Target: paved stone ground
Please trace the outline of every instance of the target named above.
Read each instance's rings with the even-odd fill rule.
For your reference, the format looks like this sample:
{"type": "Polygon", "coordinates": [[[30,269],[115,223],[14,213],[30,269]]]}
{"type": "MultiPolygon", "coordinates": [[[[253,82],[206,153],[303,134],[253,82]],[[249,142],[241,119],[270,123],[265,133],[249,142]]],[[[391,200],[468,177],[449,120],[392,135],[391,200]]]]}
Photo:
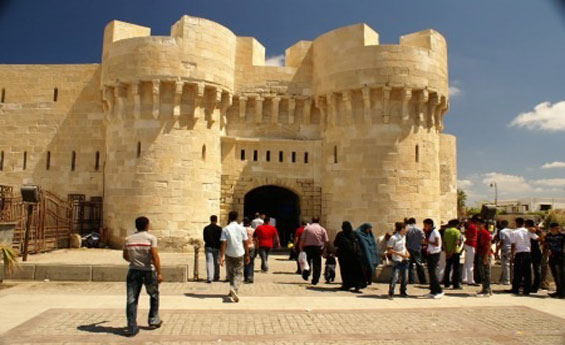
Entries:
{"type": "Polygon", "coordinates": [[[565,321],[524,307],[479,307],[462,309],[454,308],[432,309],[388,310],[384,311],[372,310],[355,311],[341,310],[315,311],[310,312],[300,311],[175,311],[167,310],[162,312],[163,327],[156,330],[144,330],[134,339],[123,338],[124,315],[122,310],[96,310],[72,309],[68,310],[52,309],[16,328],[4,335],[4,344],[20,345],[27,344],[213,344],[336,344],[506,344],[565,344],[565,321]]]}
{"type": "MultiPolygon", "coordinates": [[[[426,286],[412,285],[407,289],[412,298],[397,298],[392,301],[386,300],[387,284],[373,284],[360,294],[338,291],[339,274],[336,283],[312,286],[293,273],[296,268],[294,263],[286,260],[287,255],[275,255],[270,258],[271,270],[268,274],[256,273],[255,283],[241,286],[239,304],[229,303],[225,297],[228,289],[227,283],[221,282],[210,284],[204,282],[166,283],[160,285],[163,327],[157,330],[142,329],[141,334],[132,339],[123,337],[125,290],[125,283],[67,282],[10,282],[11,287],[0,290],[0,344],[187,344],[350,344],[513,344],[565,344],[565,301],[550,299],[544,291],[529,298],[497,293],[490,298],[475,298],[474,293],[479,287],[466,287],[460,291],[446,290],[446,297],[440,300],[418,299],[428,291],[426,286]]],[[[141,326],[145,325],[147,310],[147,298],[143,292],[140,304],[139,322],[141,326]]],[[[494,286],[496,293],[507,287],[494,286]]]]}

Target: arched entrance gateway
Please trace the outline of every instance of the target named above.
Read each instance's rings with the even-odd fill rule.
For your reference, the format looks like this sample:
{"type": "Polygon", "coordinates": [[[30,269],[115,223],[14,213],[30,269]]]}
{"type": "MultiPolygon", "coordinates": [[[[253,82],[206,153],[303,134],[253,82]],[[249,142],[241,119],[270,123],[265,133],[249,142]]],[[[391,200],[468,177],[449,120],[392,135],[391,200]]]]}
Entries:
{"type": "Polygon", "coordinates": [[[244,198],[244,215],[253,220],[255,212],[263,213],[276,220],[276,227],[279,233],[280,240],[283,247],[290,241],[295,230],[299,226],[300,212],[300,203],[298,195],[288,189],[272,185],[267,185],[256,188],[248,192],[244,198]]]}

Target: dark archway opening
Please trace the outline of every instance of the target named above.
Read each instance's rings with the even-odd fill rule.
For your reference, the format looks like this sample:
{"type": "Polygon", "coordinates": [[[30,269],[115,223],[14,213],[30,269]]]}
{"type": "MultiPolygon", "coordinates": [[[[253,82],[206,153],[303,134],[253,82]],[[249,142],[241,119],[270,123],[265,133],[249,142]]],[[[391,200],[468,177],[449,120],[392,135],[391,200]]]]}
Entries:
{"type": "Polygon", "coordinates": [[[278,231],[282,247],[286,247],[287,243],[292,240],[293,234],[299,224],[300,211],[299,198],[295,193],[287,189],[280,187],[269,185],[256,188],[246,194],[244,200],[244,215],[253,220],[255,212],[264,213],[269,217],[276,219],[276,227],[278,231]]]}

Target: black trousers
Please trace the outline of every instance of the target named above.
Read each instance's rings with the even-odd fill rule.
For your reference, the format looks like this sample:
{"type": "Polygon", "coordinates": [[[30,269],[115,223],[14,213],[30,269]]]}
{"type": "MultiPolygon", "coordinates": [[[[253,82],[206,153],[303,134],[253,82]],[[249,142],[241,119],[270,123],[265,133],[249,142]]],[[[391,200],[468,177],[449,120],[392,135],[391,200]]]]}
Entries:
{"type": "Polygon", "coordinates": [[[532,269],[531,258],[531,253],[527,252],[523,252],[519,253],[516,253],[514,260],[514,278],[512,284],[512,293],[518,293],[521,286],[523,282],[524,290],[524,294],[529,294],[531,291],[532,280],[531,282],[532,269]]]}
{"type": "Polygon", "coordinates": [[[409,284],[413,284],[415,280],[414,277],[414,264],[416,267],[417,274],[418,278],[420,284],[426,284],[426,279],[424,270],[424,266],[422,262],[421,250],[412,250],[408,249],[410,255],[409,262],[408,272],[409,276],[409,284]]]}
{"type": "Polygon", "coordinates": [[[534,280],[531,288],[531,292],[537,292],[540,287],[541,281],[541,266],[542,256],[540,255],[533,255],[531,256],[532,260],[532,267],[534,278],[534,280]]]}
{"type": "Polygon", "coordinates": [[[304,246],[304,250],[306,253],[308,262],[310,266],[310,270],[312,273],[312,284],[317,284],[321,275],[321,263],[322,247],[316,246],[304,246]]]}
{"type": "Polygon", "coordinates": [[[442,289],[438,280],[436,272],[438,265],[440,257],[440,253],[436,253],[438,254],[428,254],[428,270],[430,282],[430,290],[431,294],[437,294],[442,293],[442,289]]]}
{"type": "Polygon", "coordinates": [[[443,284],[447,289],[451,284],[455,288],[459,288],[460,274],[460,253],[453,253],[446,261],[446,265],[444,275],[443,284]],[[452,271],[452,277],[450,282],[450,275],[452,271]]]}
{"type": "Polygon", "coordinates": [[[557,256],[549,256],[549,266],[553,275],[556,286],[556,293],[561,297],[565,297],[565,256],[561,255],[557,256]]]}

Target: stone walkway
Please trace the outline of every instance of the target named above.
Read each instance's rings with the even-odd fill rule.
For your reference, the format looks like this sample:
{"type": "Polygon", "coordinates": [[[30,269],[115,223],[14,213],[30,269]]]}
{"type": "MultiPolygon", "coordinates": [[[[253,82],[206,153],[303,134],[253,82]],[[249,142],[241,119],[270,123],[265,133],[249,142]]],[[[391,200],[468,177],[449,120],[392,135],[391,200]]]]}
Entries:
{"type": "MultiPolygon", "coordinates": [[[[142,329],[141,333],[133,339],[123,337],[125,293],[125,283],[69,282],[9,282],[12,287],[0,290],[0,344],[211,344],[382,344],[560,344],[565,344],[565,301],[548,298],[545,291],[528,298],[500,293],[507,287],[494,285],[495,295],[489,298],[473,297],[478,287],[466,287],[462,290],[446,290],[446,296],[441,301],[418,298],[428,292],[427,286],[411,285],[407,288],[411,298],[386,299],[387,284],[373,284],[360,294],[339,291],[339,274],[335,283],[312,286],[294,273],[296,263],[286,260],[288,255],[273,255],[270,259],[270,273],[256,273],[255,284],[243,285],[240,291],[241,303],[231,303],[226,297],[229,285],[223,281],[208,284],[204,282],[164,283],[160,285],[163,328],[156,330],[142,329]]],[[[139,317],[140,327],[145,325],[147,310],[147,296],[142,292],[139,317]]]]}

